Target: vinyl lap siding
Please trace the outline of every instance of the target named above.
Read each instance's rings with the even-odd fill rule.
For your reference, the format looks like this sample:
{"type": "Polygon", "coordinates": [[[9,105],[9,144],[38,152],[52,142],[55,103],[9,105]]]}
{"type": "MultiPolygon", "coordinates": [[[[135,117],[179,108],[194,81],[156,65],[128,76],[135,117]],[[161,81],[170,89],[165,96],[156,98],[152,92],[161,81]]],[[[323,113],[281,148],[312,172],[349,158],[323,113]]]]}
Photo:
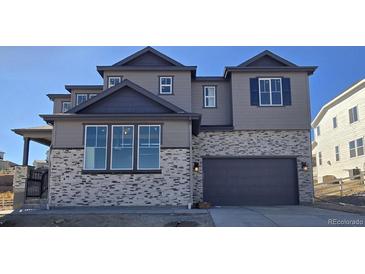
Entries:
{"type": "MultiPolygon", "coordinates": [[[[121,120],[115,121],[108,120],[110,121],[87,121],[88,124],[126,124],[126,125],[139,123],[144,124],[162,124],[162,147],[167,148],[188,148],[189,146],[190,135],[189,126],[190,121],[154,121],[140,120],[139,122],[135,120],[122,122],[121,120]]],[[[54,127],[53,148],[83,148],[84,136],[84,124],[87,122],[80,121],[56,121],[54,127]]]]}
{"type": "Polygon", "coordinates": [[[192,112],[202,114],[201,125],[232,125],[232,104],[230,88],[230,83],[227,79],[227,81],[218,81],[214,82],[202,81],[192,81],[192,112]],[[216,108],[203,108],[203,86],[216,86],[216,108]]]}
{"type": "Polygon", "coordinates": [[[122,76],[123,80],[127,79],[149,91],[172,103],[188,112],[191,112],[191,72],[183,71],[128,71],[120,72],[122,71],[112,72],[109,71],[104,73],[104,89],[108,88],[107,87],[107,82],[108,76],[122,76]],[[173,95],[159,95],[159,76],[173,76],[173,95]]]}
{"type": "Polygon", "coordinates": [[[310,129],[310,113],[309,92],[308,77],[306,73],[281,73],[277,72],[273,73],[250,73],[234,72],[231,79],[232,91],[233,125],[236,130],[243,129],[310,129]],[[291,97],[292,101],[290,106],[276,107],[267,107],[251,106],[250,101],[250,78],[255,78],[258,77],[285,77],[290,78],[291,86],[291,97]]]}
{"type": "Polygon", "coordinates": [[[349,142],[359,138],[365,137],[365,87],[362,87],[362,89],[353,95],[329,109],[319,123],[321,134],[316,140],[318,144],[316,150],[318,173],[318,178],[321,183],[322,177],[326,175],[333,175],[339,178],[349,176],[349,170],[357,167],[363,171],[365,167],[365,156],[350,158],[349,151],[349,142]],[[358,109],[358,121],[351,124],[349,122],[349,115],[348,110],[356,105],[358,109]],[[340,154],[340,161],[336,161],[335,156],[335,146],[339,146],[340,154]],[[322,152],[322,165],[318,166],[318,152],[322,152]],[[333,128],[333,117],[337,116],[337,128],[333,128]]]}

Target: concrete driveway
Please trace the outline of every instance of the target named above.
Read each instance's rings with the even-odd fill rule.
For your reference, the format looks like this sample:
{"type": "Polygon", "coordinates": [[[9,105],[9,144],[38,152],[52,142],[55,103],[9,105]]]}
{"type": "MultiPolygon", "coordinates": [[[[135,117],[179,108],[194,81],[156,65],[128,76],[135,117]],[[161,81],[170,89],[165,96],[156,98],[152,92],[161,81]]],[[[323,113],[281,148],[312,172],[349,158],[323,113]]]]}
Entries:
{"type": "Polygon", "coordinates": [[[309,206],[282,206],[256,207],[246,206],[244,207],[216,207],[209,209],[209,211],[214,223],[218,227],[285,227],[321,227],[344,226],[365,226],[365,215],[355,214],[338,211],[317,208],[309,206]]]}

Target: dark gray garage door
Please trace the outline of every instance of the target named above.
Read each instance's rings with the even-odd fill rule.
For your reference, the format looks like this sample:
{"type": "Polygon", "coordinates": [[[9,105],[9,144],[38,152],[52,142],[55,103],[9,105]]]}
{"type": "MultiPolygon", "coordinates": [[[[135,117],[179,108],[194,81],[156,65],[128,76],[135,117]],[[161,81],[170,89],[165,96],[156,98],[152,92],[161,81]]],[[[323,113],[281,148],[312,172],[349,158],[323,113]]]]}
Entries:
{"type": "Polygon", "coordinates": [[[203,161],[203,192],[204,200],[215,205],[293,205],[298,204],[298,185],[296,159],[292,158],[205,158],[203,161]]]}

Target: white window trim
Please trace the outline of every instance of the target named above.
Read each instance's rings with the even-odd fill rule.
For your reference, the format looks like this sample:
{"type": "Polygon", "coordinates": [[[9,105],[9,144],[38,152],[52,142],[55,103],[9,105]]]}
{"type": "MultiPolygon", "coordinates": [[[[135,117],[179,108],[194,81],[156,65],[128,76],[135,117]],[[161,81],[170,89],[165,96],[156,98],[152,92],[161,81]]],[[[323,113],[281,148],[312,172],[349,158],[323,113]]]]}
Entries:
{"type": "Polygon", "coordinates": [[[137,152],[137,170],[157,170],[161,169],[160,163],[161,153],[161,125],[150,125],[146,124],[144,125],[138,125],[138,129],[137,152]],[[158,167],[156,168],[146,168],[140,169],[139,166],[139,156],[140,134],[140,127],[147,127],[147,126],[151,127],[152,126],[158,126],[159,128],[159,152],[158,163],[158,167]]]}
{"type": "Polygon", "coordinates": [[[365,152],[364,137],[359,137],[361,138],[357,138],[348,142],[349,154],[349,158],[351,159],[359,157],[361,157],[365,156],[365,152]],[[353,157],[351,157],[351,153],[350,144],[352,142],[354,142],[355,146],[353,150],[355,151],[355,156],[353,157]],[[358,155],[358,148],[361,148],[362,147],[364,151],[364,154],[360,155],[358,155]],[[358,139],[362,139],[362,144],[364,145],[360,146],[357,146],[357,141],[358,139]]]}
{"type": "Polygon", "coordinates": [[[204,86],[203,93],[204,91],[204,99],[203,97],[204,104],[204,108],[215,108],[217,107],[216,100],[216,86],[204,86]],[[206,103],[206,99],[208,98],[214,98],[214,106],[207,106],[206,103]],[[207,95],[206,92],[209,88],[214,88],[214,95],[207,95]]]}
{"type": "Polygon", "coordinates": [[[173,77],[171,76],[160,76],[159,79],[159,93],[163,95],[173,94],[173,77]],[[162,84],[162,80],[163,78],[167,78],[171,80],[171,83],[169,84],[162,84]],[[168,86],[170,87],[170,92],[166,93],[168,92],[162,92],[162,87],[165,87],[168,86]]]}
{"type": "Polygon", "coordinates": [[[357,118],[357,120],[352,122],[351,124],[350,120],[350,116],[349,119],[349,124],[352,125],[360,121],[359,114],[359,110],[358,105],[356,105],[352,107],[348,110],[351,110],[351,115],[353,119],[354,117],[352,116],[354,116],[352,111],[355,107],[356,108],[357,118]]]}
{"type": "MultiPolygon", "coordinates": [[[[90,171],[97,170],[107,170],[107,163],[108,145],[108,133],[109,135],[108,129],[108,125],[86,125],[84,131],[84,158],[83,169],[86,170],[92,170],[90,171]],[[106,127],[106,137],[105,162],[105,168],[93,169],[86,169],[86,150],[87,128],[90,127],[106,127]]],[[[96,142],[97,140],[97,135],[96,136],[96,142]]],[[[97,133],[97,131],[95,132],[97,133]]]]}
{"type": "Polygon", "coordinates": [[[72,108],[71,101],[65,101],[63,102],[62,103],[62,110],[63,114],[65,111],[66,113],[64,105],[67,104],[71,105],[70,106],[68,110],[72,108]]]}
{"type": "Polygon", "coordinates": [[[78,100],[78,98],[82,96],[86,96],[86,101],[83,102],[83,103],[87,101],[88,99],[89,98],[87,93],[77,93],[76,96],[76,105],[79,105],[78,100]]]}
{"type": "Polygon", "coordinates": [[[283,96],[282,83],[282,79],[280,78],[260,78],[258,79],[259,87],[259,105],[262,106],[283,106],[283,96]],[[262,80],[269,80],[270,98],[270,104],[262,104],[261,101],[261,94],[260,81],[262,80]],[[281,103],[279,104],[272,104],[272,93],[271,84],[271,80],[280,80],[280,87],[281,99],[281,103]]]}
{"type": "Polygon", "coordinates": [[[339,162],[341,160],[340,151],[340,147],[341,146],[337,145],[335,147],[335,162],[339,162]],[[338,148],[338,153],[337,153],[336,148],[338,148]],[[337,161],[337,156],[338,154],[338,159],[337,161]]]}
{"type": "Polygon", "coordinates": [[[122,82],[122,76],[108,76],[107,80],[108,78],[108,88],[110,88],[114,86],[116,85],[111,85],[110,80],[113,79],[119,79],[120,83],[122,82]]]}
{"type": "Polygon", "coordinates": [[[134,164],[134,129],[134,125],[112,125],[111,140],[110,144],[111,146],[110,151],[111,149],[110,162],[110,170],[133,170],[134,164]],[[131,168],[113,168],[113,141],[114,131],[114,127],[132,127],[133,131],[132,138],[132,164],[131,168]]]}

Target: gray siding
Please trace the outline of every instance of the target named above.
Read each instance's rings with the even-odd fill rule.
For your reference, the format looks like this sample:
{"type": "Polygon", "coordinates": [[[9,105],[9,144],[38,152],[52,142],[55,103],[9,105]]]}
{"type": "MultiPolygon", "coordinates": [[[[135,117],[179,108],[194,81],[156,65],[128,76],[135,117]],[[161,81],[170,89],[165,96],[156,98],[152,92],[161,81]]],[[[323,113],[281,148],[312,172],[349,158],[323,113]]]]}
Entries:
{"type": "Polygon", "coordinates": [[[171,66],[172,64],[151,52],[147,52],[142,55],[130,61],[125,63],[124,66],[171,66]]]}
{"type": "Polygon", "coordinates": [[[55,98],[53,101],[53,113],[61,113],[62,111],[62,103],[67,101],[71,101],[71,97],[70,95],[69,99],[61,98],[55,98]]]}
{"type": "Polygon", "coordinates": [[[189,71],[125,71],[124,72],[118,71],[114,72],[110,71],[104,72],[104,89],[108,88],[107,87],[107,82],[108,76],[122,76],[122,80],[127,79],[149,91],[156,95],[157,95],[173,104],[189,112],[191,111],[191,72],[189,71]],[[159,76],[173,76],[173,95],[159,95],[159,76]]]}
{"type": "Polygon", "coordinates": [[[201,125],[232,125],[232,101],[229,81],[192,81],[192,112],[202,114],[202,118],[201,125]],[[217,108],[203,108],[203,86],[216,86],[216,98],[217,108]]]}
{"type": "Polygon", "coordinates": [[[138,123],[143,124],[162,124],[162,147],[167,148],[185,148],[189,147],[189,142],[191,133],[189,129],[189,121],[172,121],[152,120],[154,121],[142,120],[138,121],[134,119],[133,121],[124,120],[126,121],[120,120],[114,121],[110,120],[106,121],[87,121],[87,123],[83,121],[55,121],[53,140],[53,148],[82,148],[84,140],[84,124],[96,124],[94,125],[103,124],[134,124],[138,123]]]}
{"type": "Polygon", "coordinates": [[[92,93],[93,94],[97,94],[101,92],[103,90],[96,90],[80,89],[74,89],[71,91],[72,107],[75,107],[76,105],[76,94],[81,93],[79,94],[84,94],[88,93],[88,94],[92,93]]]}
{"type": "Polygon", "coordinates": [[[158,103],[135,91],[128,87],[125,87],[93,104],[78,113],[86,114],[84,113],[93,114],[105,114],[128,113],[172,113],[172,111],[163,106],[158,103]]]}
{"type": "Polygon", "coordinates": [[[255,73],[233,72],[231,80],[232,90],[233,126],[235,130],[246,129],[310,129],[310,113],[309,90],[308,77],[306,73],[297,72],[287,73],[255,73]],[[290,78],[291,84],[292,105],[280,107],[268,107],[250,106],[250,78],[254,78],[256,77],[286,77],[290,78]]]}

